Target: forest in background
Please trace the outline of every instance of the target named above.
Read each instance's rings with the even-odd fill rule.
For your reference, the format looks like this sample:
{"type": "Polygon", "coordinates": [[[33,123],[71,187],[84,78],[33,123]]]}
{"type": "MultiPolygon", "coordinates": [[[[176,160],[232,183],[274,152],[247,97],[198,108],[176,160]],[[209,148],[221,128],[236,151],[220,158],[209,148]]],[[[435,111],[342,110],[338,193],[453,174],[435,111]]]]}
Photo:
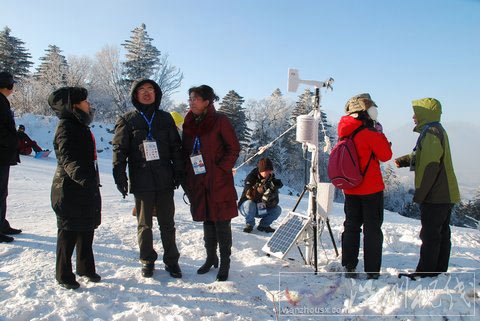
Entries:
{"type": "MultiPolygon", "coordinates": [[[[53,114],[47,103],[46,98],[55,89],[65,86],[79,86],[87,88],[89,92],[89,100],[96,109],[96,119],[108,123],[114,123],[117,116],[132,108],[129,91],[132,83],[135,79],[147,78],[155,80],[161,87],[163,94],[161,108],[167,111],[177,111],[184,115],[189,107],[186,103],[175,103],[170,97],[180,86],[184,77],[181,69],[172,64],[168,54],[164,54],[152,44],[153,39],[148,34],[144,23],[131,31],[130,37],[118,46],[107,45],[92,57],[70,55],[67,60],[58,46],[49,43],[34,72],[32,58],[23,41],[15,37],[7,25],[0,33],[0,70],[12,73],[18,82],[11,98],[12,106],[16,115],[20,115],[28,113],[48,116],[53,114]]],[[[243,97],[233,89],[223,97],[217,107],[219,112],[225,113],[231,120],[241,144],[242,151],[237,165],[252,157],[262,148],[268,146],[262,156],[271,157],[277,174],[289,189],[287,193],[298,196],[305,185],[310,156],[295,139],[295,130],[288,130],[295,125],[297,116],[308,114],[312,109],[314,94],[309,88],[300,94],[295,102],[285,98],[277,87],[267,98],[245,102],[243,97]],[[274,144],[269,144],[280,136],[274,144]]],[[[385,209],[397,212],[405,216],[419,218],[418,205],[412,202],[413,194],[411,182],[400,177],[389,162],[382,165],[385,184],[385,209]]],[[[464,200],[455,207],[452,219],[453,225],[474,227],[480,219],[480,187],[471,200],[464,200]]],[[[329,120],[325,112],[321,111],[321,118],[318,135],[320,152],[327,145],[333,146],[337,139],[336,128],[329,120]]],[[[328,153],[321,152],[319,159],[320,181],[327,182],[328,153]]],[[[335,195],[335,201],[343,202],[343,194],[338,190],[335,195]]]]}

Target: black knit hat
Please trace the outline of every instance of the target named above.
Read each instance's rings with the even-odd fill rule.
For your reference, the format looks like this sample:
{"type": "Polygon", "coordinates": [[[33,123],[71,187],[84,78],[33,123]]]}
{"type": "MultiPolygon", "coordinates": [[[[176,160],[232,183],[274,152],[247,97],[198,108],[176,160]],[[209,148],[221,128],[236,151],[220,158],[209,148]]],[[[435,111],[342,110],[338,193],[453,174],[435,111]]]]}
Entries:
{"type": "Polygon", "coordinates": [[[259,160],[257,164],[258,171],[261,172],[269,170],[273,171],[273,165],[272,161],[268,158],[263,158],[259,160]]]}
{"type": "Polygon", "coordinates": [[[0,72],[0,88],[10,88],[16,82],[13,77],[9,72],[0,72]]]}

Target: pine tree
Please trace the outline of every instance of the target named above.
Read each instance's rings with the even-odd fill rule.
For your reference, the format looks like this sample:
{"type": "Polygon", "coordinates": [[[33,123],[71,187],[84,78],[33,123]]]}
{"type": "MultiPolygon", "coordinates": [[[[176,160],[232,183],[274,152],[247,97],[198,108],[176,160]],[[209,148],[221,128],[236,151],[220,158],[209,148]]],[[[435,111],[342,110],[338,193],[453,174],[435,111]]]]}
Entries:
{"type": "Polygon", "coordinates": [[[24,46],[25,43],[19,39],[11,35],[11,29],[6,26],[3,31],[0,31],[0,71],[5,71],[9,72],[17,78],[25,78],[29,73],[29,69],[33,63],[28,59],[31,59],[31,55],[24,46]]]}
{"type": "Polygon", "coordinates": [[[242,106],[244,99],[237,93],[233,89],[227,93],[220,104],[219,112],[220,112],[228,116],[234,128],[241,147],[244,152],[247,149],[249,145],[251,137],[251,131],[247,125],[247,118],[245,112],[245,110],[242,106]]]}
{"type": "Polygon", "coordinates": [[[133,30],[130,39],[125,41],[122,45],[127,51],[126,56],[126,62],[123,63],[125,68],[124,75],[129,86],[134,80],[144,78],[150,78],[160,69],[160,51],[152,44],[153,38],[149,37],[146,28],[146,24],[142,24],[133,30]]]}
{"type": "Polygon", "coordinates": [[[67,85],[68,64],[66,58],[62,54],[60,48],[55,45],[49,45],[47,49],[45,50],[46,54],[38,60],[42,61],[41,62],[34,76],[36,80],[49,85],[53,90],[67,85]]]}

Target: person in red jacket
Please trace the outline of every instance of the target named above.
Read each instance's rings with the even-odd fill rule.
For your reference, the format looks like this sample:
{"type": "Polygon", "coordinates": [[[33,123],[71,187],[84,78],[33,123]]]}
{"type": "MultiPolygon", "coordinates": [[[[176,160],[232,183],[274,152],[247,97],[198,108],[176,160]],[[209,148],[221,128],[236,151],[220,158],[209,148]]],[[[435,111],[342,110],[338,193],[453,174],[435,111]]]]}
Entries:
{"type": "Polygon", "coordinates": [[[197,274],[206,274],[212,266],[217,267],[219,260],[217,256],[217,243],[220,251],[220,266],[217,276],[217,281],[226,281],[229,273],[232,242],[231,219],[238,216],[236,201],[237,195],[234,185],[233,174],[232,170],[239,155],[240,146],[233,127],[227,116],[216,112],[214,104],[218,99],[212,88],[206,85],[189,88],[189,97],[190,109],[185,118],[182,137],[184,155],[186,167],[186,178],[183,187],[186,194],[190,201],[190,210],[194,221],[203,221],[204,239],[207,256],[206,261],[198,270],[197,274]]]}
{"type": "Polygon", "coordinates": [[[25,133],[25,126],[23,125],[19,125],[17,130],[17,134],[19,142],[19,153],[22,155],[29,155],[32,153],[32,149],[37,153],[42,151],[42,148],[25,133]]]}
{"type": "Polygon", "coordinates": [[[385,162],[391,159],[392,155],[391,145],[383,133],[381,125],[377,121],[378,110],[377,106],[368,94],[360,94],[353,97],[346,103],[345,110],[347,115],[342,117],[338,125],[338,138],[351,135],[360,126],[366,127],[356,134],[353,139],[359,159],[360,168],[365,177],[357,187],[343,190],[345,197],[344,210],[345,214],[344,231],[342,235],[342,266],[346,267],[346,277],[356,277],[355,271],[358,261],[361,228],[363,224],[364,243],[363,247],[364,253],[364,269],[368,278],[375,279],[379,277],[382,256],[383,234],[381,228],[383,222],[384,208],[383,193],[384,185],[379,162],[385,162]]]}

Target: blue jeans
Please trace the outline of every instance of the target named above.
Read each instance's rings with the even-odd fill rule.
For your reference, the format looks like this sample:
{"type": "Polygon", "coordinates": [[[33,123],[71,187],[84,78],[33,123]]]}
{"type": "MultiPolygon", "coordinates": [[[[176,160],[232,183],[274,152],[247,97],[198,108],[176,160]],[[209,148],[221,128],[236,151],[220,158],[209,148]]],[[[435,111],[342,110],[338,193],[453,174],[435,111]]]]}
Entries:
{"type": "Polygon", "coordinates": [[[262,215],[258,215],[257,203],[250,200],[245,200],[239,208],[240,213],[244,216],[246,220],[246,224],[253,226],[255,226],[255,218],[261,218],[259,226],[266,227],[271,225],[280,215],[282,210],[280,206],[276,206],[272,208],[266,208],[266,214],[262,215]]]}

